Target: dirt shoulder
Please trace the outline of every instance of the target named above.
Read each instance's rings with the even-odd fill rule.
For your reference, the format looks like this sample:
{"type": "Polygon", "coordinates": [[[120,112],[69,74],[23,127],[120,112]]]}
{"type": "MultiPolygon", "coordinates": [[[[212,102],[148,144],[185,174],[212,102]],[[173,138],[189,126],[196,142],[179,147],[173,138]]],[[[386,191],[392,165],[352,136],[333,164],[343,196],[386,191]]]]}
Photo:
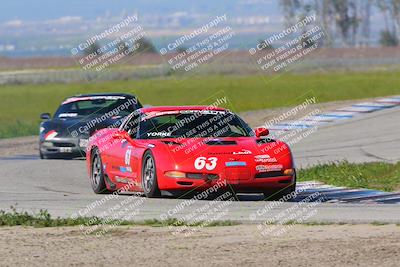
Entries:
{"type": "Polygon", "coordinates": [[[39,153],[38,147],[39,139],[38,141],[38,136],[28,136],[26,137],[20,137],[14,138],[0,139],[0,147],[1,155],[0,157],[4,157],[20,155],[35,155],[39,153]]]}
{"type": "Polygon", "coordinates": [[[2,259],[0,266],[64,266],[68,265],[91,266],[104,266],[112,264],[131,265],[156,265],[161,263],[166,266],[240,266],[244,265],[255,266],[369,266],[373,265],[386,266],[397,266],[400,255],[400,227],[393,225],[378,226],[366,225],[295,226],[279,237],[265,237],[261,235],[256,225],[241,225],[237,226],[205,228],[188,237],[172,234],[172,230],[165,227],[158,228],[144,227],[118,227],[106,234],[98,237],[94,235],[84,236],[78,227],[50,228],[0,227],[0,248],[2,259]]]}

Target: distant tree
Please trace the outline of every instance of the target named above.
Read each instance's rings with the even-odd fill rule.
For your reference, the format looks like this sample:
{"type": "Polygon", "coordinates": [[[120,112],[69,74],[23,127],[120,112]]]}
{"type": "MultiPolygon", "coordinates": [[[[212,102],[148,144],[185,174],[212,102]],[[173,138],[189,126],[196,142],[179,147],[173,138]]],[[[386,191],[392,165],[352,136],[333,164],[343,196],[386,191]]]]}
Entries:
{"type": "Polygon", "coordinates": [[[392,14],[393,20],[395,21],[396,29],[399,36],[400,33],[400,0],[392,0],[392,14]]]}
{"type": "Polygon", "coordinates": [[[301,0],[280,0],[279,3],[280,5],[283,10],[284,17],[286,26],[290,26],[294,24],[295,24],[302,12],[302,4],[303,4],[301,0]]]}
{"type": "Polygon", "coordinates": [[[89,55],[93,54],[97,56],[99,56],[101,53],[99,44],[96,42],[94,42],[85,49],[84,48],[84,53],[85,55],[89,55]]]}
{"type": "MultiPolygon", "coordinates": [[[[319,18],[326,33],[333,40],[339,35],[342,41],[342,45],[346,46],[351,45],[356,45],[361,34],[363,42],[367,42],[369,38],[370,26],[370,8],[372,1],[379,1],[377,0],[278,0],[283,11],[286,26],[294,25],[298,21],[307,16],[314,14],[319,18]]],[[[332,44],[331,40],[327,39],[325,45],[331,46],[332,44]]],[[[400,0],[389,0],[392,1],[400,1],[400,0]]]]}
{"type": "Polygon", "coordinates": [[[331,1],[336,15],[336,25],[338,26],[339,30],[342,40],[342,45],[354,45],[356,42],[356,36],[360,22],[359,24],[357,1],[355,0],[334,0],[336,1],[331,1]]]}
{"type": "Polygon", "coordinates": [[[303,46],[303,48],[309,48],[316,44],[317,43],[308,37],[304,37],[301,39],[301,43],[303,46]]]}
{"type": "Polygon", "coordinates": [[[371,8],[374,0],[363,0],[361,4],[361,40],[360,42],[362,46],[369,46],[370,42],[371,26],[371,8]]]}
{"type": "Polygon", "coordinates": [[[126,55],[129,55],[133,53],[131,50],[131,49],[127,44],[126,42],[121,41],[118,45],[118,49],[119,53],[126,55]]]}
{"type": "Polygon", "coordinates": [[[390,29],[389,22],[389,16],[388,12],[389,12],[388,2],[386,0],[382,1],[380,0],[376,0],[376,5],[381,12],[383,16],[385,24],[385,32],[389,32],[389,27],[390,29]]]}
{"type": "Polygon", "coordinates": [[[176,52],[180,54],[181,53],[182,53],[186,52],[187,48],[185,47],[179,46],[176,50],[176,52]]]}
{"type": "Polygon", "coordinates": [[[139,46],[138,47],[135,51],[135,53],[139,53],[143,52],[148,53],[157,53],[157,50],[151,41],[145,38],[142,38],[137,41],[136,40],[135,46],[139,46]]]}
{"type": "Polygon", "coordinates": [[[399,41],[395,33],[385,30],[384,30],[380,32],[380,38],[379,43],[383,46],[397,46],[399,45],[399,41]]]}
{"type": "Polygon", "coordinates": [[[259,40],[258,43],[258,47],[260,47],[262,51],[263,50],[272,50],[275,48],[271,45],[273,44],[268,43],[264,40],[259,40]]]}
{"type": "Polygon", "coordinates": [[[396,46],[400,43],[398,37],[400,33],[400,0],[379,0],[381,1],[376,0],[376,5],[381,12],[384,19],[385,25],[385,29],[380,32],[380,44],[384,46],[396,46]]]}

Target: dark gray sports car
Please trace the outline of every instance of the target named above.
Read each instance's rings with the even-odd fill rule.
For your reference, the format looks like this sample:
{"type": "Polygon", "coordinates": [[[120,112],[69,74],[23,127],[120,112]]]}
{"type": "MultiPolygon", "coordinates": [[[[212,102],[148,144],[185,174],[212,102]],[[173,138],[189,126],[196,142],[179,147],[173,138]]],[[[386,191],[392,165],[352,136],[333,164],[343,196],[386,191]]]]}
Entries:
{"type": "Polygon", "coordinates": [[[41,158],[69,158],[85,156],[85,152],[89,137],[97,130],[108,127],[119,127],[125,117],[134,111],[142,107],[136,96],[122,93],[112,93],[110,94],[89,94],[72,96],[64,100],[55,113],[53,119],[49,113],[44,113],[39,117],[43,120],[40,125],[39,149],[41,158]]]}

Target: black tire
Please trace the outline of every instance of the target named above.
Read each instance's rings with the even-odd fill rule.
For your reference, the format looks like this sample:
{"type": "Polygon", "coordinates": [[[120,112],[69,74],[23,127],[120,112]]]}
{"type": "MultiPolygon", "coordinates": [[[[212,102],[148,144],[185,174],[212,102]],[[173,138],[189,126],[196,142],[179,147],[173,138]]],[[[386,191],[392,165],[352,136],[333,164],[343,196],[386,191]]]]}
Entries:
{"type": "Polygon", "coordinates": [[[296,191],[296,181],[297,179],[296,174],[295,172],[294,178],[294,182],[283,189],[278,190],[280,191],[270,192],[264,192],[264,196],[266,200],[270,200],[274,201],[275,200],[279,200],[285,197],[286,201],[287,200],[293,199],[292,198],[291,194],[296,191]]]}
{"type": "Polygon", "coordinates": [[[150,150],[149,150],[144,153],[144,154],[142,162],[142,185],[143,191],[146,197],[151,198],[160,197],[161,193],[158,187],[157,174],[156,170],[156,166],[154,158],[150,150]]]}
{"type": "Polygon", "coordinates": [[[106,186],[104,175],[103,167],[101,159],[100,152],[96,147],[92,152],[91,157],[91,169],[90,176],[91,184],[93,191],[97,194],[105,194],[110,193],[106,186]]]}
{"type": "Polygon", "coordinates": [[[42,149],[41,143],[39,143],[39,153],[40,159],[49,159],[49,157],[47,155],[43,154],[42,149]]]}

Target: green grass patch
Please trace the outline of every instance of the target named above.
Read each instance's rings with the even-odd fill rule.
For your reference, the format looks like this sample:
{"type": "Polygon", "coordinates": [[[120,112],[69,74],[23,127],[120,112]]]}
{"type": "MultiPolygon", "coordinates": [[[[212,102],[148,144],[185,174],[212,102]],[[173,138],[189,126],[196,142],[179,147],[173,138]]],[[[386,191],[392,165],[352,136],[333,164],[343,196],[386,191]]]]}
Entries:
{"type": "MultiPolygon", "coordinates": [[[[289,222],[288,222],[284,225],[294,225],[313,226],[328,226],[333,225],[337,226],[348,225],[357,225],[357,223],[338,222],[329,222],[317,221],[303,222],[291,221],[289,222]]],[[[383,226],[390,225],[391,223],[376,221],[374,221],[368,224],[376,226],[383,226]]],[[[397,226],[400,226],[398,223],[397,226]]]]}
{"type": "Polygon", "coordinates": [[[45,112],[53,113],[63,99],[74,94],[102,92],[124,92],[137,94],[142,103],[154,105],[183,105],[210,104],[220,97],[226,96],[230,103],[226,106],[236,112],[269,108],[292,106],[301,103],[308,97],[316,97],[317,103],[343,100],[364,98],[399,94],[400,90],[396,84],[400,84],[400,72],[371,72],[369,73],[340,73],[288,74],[272,76],[211,76],[193,77],[181,79],[172,78],[164,79],[148,79],[92,83],[58,84],[40,84],[4,85],[0,86],[0,138],[38,134],[39,114],[45,112]]]}
{"type": "Polygon", "coordinates": [[[378,162],[374,163],[367,163],[357,164],[344,161],[344,162],[325,164],[298,171],[298,181],[307,181],[314,180],[337,186],[343,186],[353,188],[366,188],[387,191],[400,191],[400,162],[395,164],[383,163],[378,162]]]}
{"type": "Polygon", "coordinates": [[[52,218],[50,214],[46,210],[42,210],[37,214],[31,214],[27,212],[21,212],[17,211],[14,207],[11,207],[11,212],[7,212],[2,210],[0,212],[0,226],[16,226],[20,225],[22,226],[45,227],[70,226],[83,225],[87,224],[92,226],[94,224],[91,222],[95,222],[98,220],[93,220],[94,218],[81,217],[74,220],[70,218],[52,218]]]}
{"type": "Polygon", "coordinates": [[[85,226],[106,225],[117,225],[124,226],[128,225],[135,226],[147,226],[158,227],[175,226],[173,227],[184,226],[192,227],[201,226],[209,227],[222,226],[231,226],[241,224],[238,222],[226,220],[227,221],[214,221],[208,222],[198,221],[194,223],[182,221],[174,218],[163,220],[152,219],[140,221],[116,220],[106,220],[96,217],[78,217],[73,219],[71,218],[52,218],[52,217],[47,210],[40,210],[40,212],[36,214],[32,214],[25,211],[21,212],[17,211],[15,207],[11,207],[11,211],[7,212],[0,209],[0,226],[21,226],[44,227],[80,226],[81,225],[85,226]]]}

